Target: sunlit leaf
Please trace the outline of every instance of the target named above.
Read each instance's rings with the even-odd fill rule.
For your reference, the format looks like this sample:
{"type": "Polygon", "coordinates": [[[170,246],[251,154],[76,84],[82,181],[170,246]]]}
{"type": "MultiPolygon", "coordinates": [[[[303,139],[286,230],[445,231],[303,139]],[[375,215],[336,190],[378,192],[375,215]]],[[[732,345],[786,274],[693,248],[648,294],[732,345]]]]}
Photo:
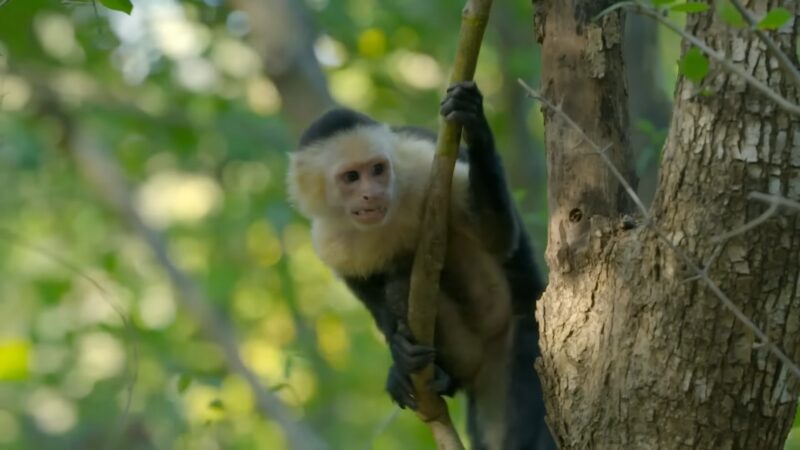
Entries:
{"type": "Polygon", "coordinates": [[[225,407],[224,408],[224,404],[221,399],[216,399],[209,403],[209,408],[216,411],[224,411],[225,407]]]}
{"type": "Polygon", "coordinates": [[[287,355],[285,364],[283,370],[283,374],[285,378],[288,378],[291,374],[294,367],[294,359],[291,355],[287,355]]]}
{"type": "Polygon", "coordinates": [[[514,199],[515,202],[520,203],[526,198],[527,192],[525,189],[517,189],[513,191],[512,195],[514,199]]]}
{"type": "Polygon", "coordinates": [[[773,30],[781,27],[791,19],[792,13],[784,8],[778,7],[769,11],[767,15],[758,22],[757,27],[761,29],[773,30]]]}
{"type": "Polygon", "coordinates": [[[123,12],[129,14],[132,12],[133,6],[130,0],[100,0],[100,3],[107,8],[113,10],[123,12]]]}
{"type": "Polygon", "coordinates": [[[636,128],[640,131],[648,135],[656,132],[656,128],[654,124],[650,121],[646,119],[640,119],[635,122],[636,128]]]}
{"type": "Polygon", "coordinates": [[[680,71],[685,77],[695,83],[699,83],[706,75],[708,73],[709,65],[708,59],[703,54],[697,47],[692,47],[684,56],[679,65],[680,71]]]}
{"type": "Polygon", "coordinates": [[[280,391],[289,387],[290,386],[286,383],[279,383],[277,384],[272,386],[268,389],[272,392],[276,392],[280,391]]]}
{"type": "Polygon", "coordinates": [[[182,374],[184,375],[181,375],[178,381],[177,388],[179,393],[183,393],[189,388],[193,381],[191,377],[187,374],[182,374]]]}
{"type": "Polygon", "coordinates": [[[29,375],[30,343],[22,340],[8,340],[0,342],[0,381],[16,381],[28,379],[29,375]]]}
{"type": "Polygon", "coordinates": [[[736,27],[741,27],[745,25],[744,19],[737,9],[728,1],[723,1],[719,3],[718,13],[724,21],[731,26],[736,27]]]}
{"type": "Polygon", "coordinates": [[[675,12],[692,13],[697,13],[706,11],[710,9],[710,5],[706,3],[696,2],[688,2],[680,4],[670,7],[670,10],[675,12]]]}

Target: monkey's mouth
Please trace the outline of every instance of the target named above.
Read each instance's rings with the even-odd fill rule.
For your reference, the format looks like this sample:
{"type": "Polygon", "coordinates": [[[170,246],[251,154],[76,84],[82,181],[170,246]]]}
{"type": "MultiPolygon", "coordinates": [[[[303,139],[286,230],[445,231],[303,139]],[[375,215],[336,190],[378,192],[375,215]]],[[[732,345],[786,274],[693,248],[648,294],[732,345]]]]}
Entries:
{"type": "Polygon", "coordinates": [[[375,207],[373,208],[363,208],[351,211],[351,213],[358,222],[366,224],[373,224],[382,221],[386,215],[387,209],[386,207],[375,207]]]}

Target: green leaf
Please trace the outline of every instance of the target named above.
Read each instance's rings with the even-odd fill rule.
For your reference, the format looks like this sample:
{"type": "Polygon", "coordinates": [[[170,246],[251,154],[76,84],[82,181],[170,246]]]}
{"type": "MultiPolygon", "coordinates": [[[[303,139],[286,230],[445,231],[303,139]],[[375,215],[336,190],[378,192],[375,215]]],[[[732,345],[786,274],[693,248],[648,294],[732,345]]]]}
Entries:
{"type": "Polygon", "coordinates": [[[31,351],[31,346],[30,342],[21,340],[12,339],[8,340],[0,341],[0,381],[21,381],[29,378],[29,363],[31,351]]]}
{"type": "Polygon", "coordinates": [[[516,203],[520,203],[526,198],[527,192],[525,189],[517,189],[513,191],[512,195],[516,203]]]}
{"type": "Polygon", "coordinates": [[[182,374],[179,379],[178,381],[177,388],[179,393],[184,393],[192,383],[192,377],[187,374],[182,374]]]}
{"type": "Polygon", "coordinates": [[[720,5],[718,11],[719,14],[725,22],[734,27],[741,27],[745,25],[744,19],[737,9],[728,1],[724,1],[719,3],[720,5]]]}
{"type": "Polygon", "coordinates": [[[676,0],[652,0],[652,4],[656,7],[664,6],[674,2],[676,0]]]}
{"type": "Polygon", "coordinates": [[[695,13],[704,12],[710,9],[710,5],[706,3],[696,2],[688,2],[676,5],[675,5],[670,8],[670,10],[675,12],[690,13],[695,13]]]}
{"type": "Polygon", "coordinates": [[[270,387],[269,390],[271,392],[278,392],[289,387],[290,386],[286,383],[279,383],[275,385],[270,387]]]}
{"type": "Polygon", "coordinates": [[[133,7],[131,0],[99,0],[102,5],[109,9],[117,11],[123,12],[129,15],[132,11],[133,7]]]}
{"type": "Polygon", "coordinates": [[[216,399],[211,402],[210,401],[209,408],[210,408],[217,411],[223,411],[225,408],[223,403],[221,399],[216,399]]]}
{"type": "Polygon", "coordinates": [[[792,16],[791,12],[784,8],[779,7],[771,10],[758,22],[757,26],[759,29],[772,30],[780,28],[790,20],[792,16]]]}
{"type": "Polygon", "coordinates": [[[679,65],[680,72],[688,79],[695,83],[699,83],[706,75],[709,68],[709,61],[697,47],[692,47],[684,56],[679,65]]]}
{"type": "Polygon", "coordinates": [[[294,367],[294,358],[290,355],[288,355],[285,363],[283,372],[284,378],[289,378],[291,374],[294,367]]]}

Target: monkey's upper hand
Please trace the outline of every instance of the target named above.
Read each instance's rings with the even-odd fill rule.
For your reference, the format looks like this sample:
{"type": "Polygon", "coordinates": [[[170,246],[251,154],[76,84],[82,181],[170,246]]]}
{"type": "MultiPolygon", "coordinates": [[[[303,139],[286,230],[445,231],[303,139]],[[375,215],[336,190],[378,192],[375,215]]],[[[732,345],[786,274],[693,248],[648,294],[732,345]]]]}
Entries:
{"type": "Polygon", "coordinates": [[[440,114],[447,120],[455,123],[469,129],[486,124],[482,103],[483,103],[482,95],[474,81],[464,81],[452,85],[447,89],[446,94],[440,105],[440,114]]]}

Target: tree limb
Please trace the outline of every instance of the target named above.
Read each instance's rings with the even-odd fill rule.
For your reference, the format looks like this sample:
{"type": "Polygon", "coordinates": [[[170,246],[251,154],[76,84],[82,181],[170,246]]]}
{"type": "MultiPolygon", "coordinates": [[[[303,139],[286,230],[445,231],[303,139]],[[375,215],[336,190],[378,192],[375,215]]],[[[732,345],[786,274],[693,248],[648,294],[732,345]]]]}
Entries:
{"type": "MultiPolygon", "coordinates": [[[[415,254],[410,286],[408,320],[413,335],[420,344],[433,345],[440,273],[443,268],[446,250],[450,194],[454,166],[461,135],[461,127],[451,124],[440,117],[436,156],[432,167],[423,216],[423,232],[415,254]]],[[[492,0],[468,0],[462,12],[462,21],[456,56],[450,82],[453,83],[473,79],[481,44],[492,4],[492,0]]],[[[464,448],[452,423],[444,400],[429,389],[428,382],[433,378],[434,368],[430,365],[419,373],[412,375],[418,403],[417,415],[429,425],[439,448],[443,450],[459,450],[464,448]]]]}

